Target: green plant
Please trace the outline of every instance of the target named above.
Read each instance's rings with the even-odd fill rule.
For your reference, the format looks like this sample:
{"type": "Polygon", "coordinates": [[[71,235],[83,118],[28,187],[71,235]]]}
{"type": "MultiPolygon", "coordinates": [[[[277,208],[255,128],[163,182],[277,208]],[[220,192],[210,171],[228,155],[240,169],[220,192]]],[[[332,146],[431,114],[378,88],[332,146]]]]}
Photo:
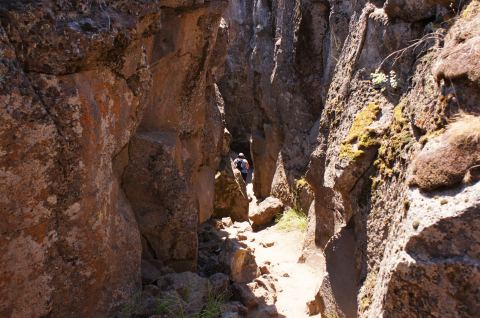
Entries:
{"type": "Polygon", "coordinates": [[[388,75],[377,69],[376,71],[370,74],[372,83],[375,89],[380,89],[378,90],[385,91],[388,87],[395,89],[398,87],[398,82],[397,77],[395,71],[390,71],[388,75]]]}
{"type": "Polygon", "coordinates": [[[185,286],[178,291],[183,300],[188,302],[190,297],[190,292],[191,292],[189,287],[187,286],[185,286]]]}
{"type": "Polygon", "coordinates": [[[181,297],[176,293],[172,294],[166,294],[161,297],[156,299],[155,309],[154,310],[155,314],[160,315],[168,315],[168,317],[172,317],[185,318],[186,316],[185,309],[183,305],[181,297]]]}
{"type": "Polygon", "coordinates": [[[307,216],[302,212],[296,209],[290,208],[286,212],[276,217],[275,221],[277,229],[288,232],[298,230],[302,232],[306,231],[308,223],[307,216]]]}
{"type": "Polygon", "coordinates": [[[121,317],[124,318],[129,318],[135,314],[139,309],[141,304],[142,292],[138,292],[133,295],[133,296],[128,302],[123,305],[121,313],[121,317]]]}
{"type": "Polygon", "coordinates": [[[173,313],[172,312],[172,306],[173,304],[171,300],[169,299],[157,299],[156,302],[154,311],[156,315],[169,314],[173,313]]]}
{"type": "Polygon", "coordinates": [[[208,295],[207,302],[203,309],[202,310],[195,318],[217,318],[223,313],[226,299],[226,295],[222,293],[213,293],[213,292],[208,295]]]}

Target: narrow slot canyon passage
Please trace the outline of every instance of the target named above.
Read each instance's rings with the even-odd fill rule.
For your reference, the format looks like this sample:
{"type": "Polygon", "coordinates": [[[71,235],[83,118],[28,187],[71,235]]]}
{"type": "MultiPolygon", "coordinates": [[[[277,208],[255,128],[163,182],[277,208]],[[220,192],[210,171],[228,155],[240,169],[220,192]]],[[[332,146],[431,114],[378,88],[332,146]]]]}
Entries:
{"type": "Polygon", "coordinates": [[[425,318],[479,318],[480,307],[480,0],[75,0],[0,1],[0,318],[425,318]]]}
{"type": "Polygon", "coordinates": [[[289,207],[284,207],[281,203],[275,207],[275,203],[266,209],[259,204],[253,190],[252,178],[252,168],[247,179],[246,189],[249,200],[249,213],[254,214],[260,209],[270,216],[264,215],[260,225],[246,221],[233,221],[230,217],[214,218],[199,227],[199,274],[207,276],[216,275],[215,271],[223,269],[225,274],[230,274],[233,284],[231,288],[232,299],[240,300],[245,306],[249,307],[247,317],[321,317],[314,313],[308,315],[307,304],[315,294],[317,285],[322,274],[321,264],[305,263],[302,259],[302,251],[306,233],[307,217],[303,211],[296,211],[289,207]],[[222,261],[226,254],[230,254],[229,266],[222,266],[222,261]],[[267,211],[272,208],[276,211],[267,211]]]}

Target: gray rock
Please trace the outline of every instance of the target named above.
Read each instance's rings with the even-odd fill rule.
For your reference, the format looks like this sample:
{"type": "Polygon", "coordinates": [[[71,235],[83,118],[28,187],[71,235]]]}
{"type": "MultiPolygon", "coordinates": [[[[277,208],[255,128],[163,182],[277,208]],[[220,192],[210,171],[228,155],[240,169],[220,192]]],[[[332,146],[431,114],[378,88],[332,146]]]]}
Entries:
{"type": "Polygon", "coordinates": [[[401,0],[387,0],[384,5],[384,9],[387,15],[392,18],[397,18],[401,19],[405,21],[413,22],[428,19],[436,15],[436,5],[433,1],[401,0]]]}
{"type": "Polygon", "coordinates": [[[212,275],[209,277],[210,283],[211,281],[212,291],[216,294],[223,294],[228,295],[230,292],[230,279],[228,275],[221,273],[217,273],[212,275]]]}
{"type": "Polygon", "coordinates": [[[271,222],[276,215],[282,212],[283,208],[283,203],[278,199],[273,197],[269,197],[261,202],[255,210],[250,213],[249,217],[252,222],[252,228],[258,228],[271,222]]]}

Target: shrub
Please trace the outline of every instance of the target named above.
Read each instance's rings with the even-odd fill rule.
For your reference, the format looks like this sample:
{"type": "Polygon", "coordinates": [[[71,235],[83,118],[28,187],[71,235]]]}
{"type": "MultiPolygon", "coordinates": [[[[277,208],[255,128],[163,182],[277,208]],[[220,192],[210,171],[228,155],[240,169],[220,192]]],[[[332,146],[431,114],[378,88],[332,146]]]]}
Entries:
{"type": "Polygon", "coordinates": [[[298,188],[302,188],[308,185],[308,183],[304,177],[301,178],[297,180],[296,181],[296,187],[298,188]]]}
{"type": "Polygon", "coordinates": [[[398,87],[398,83],[395,71],[390,71],[388,75],[384,73],[378,69],[376,71],[370,74],[372,83],[375,89],[378,89],[382,91],[382,92],[386,90],[384,89],[390,88],[395,89],[398,87]]]}

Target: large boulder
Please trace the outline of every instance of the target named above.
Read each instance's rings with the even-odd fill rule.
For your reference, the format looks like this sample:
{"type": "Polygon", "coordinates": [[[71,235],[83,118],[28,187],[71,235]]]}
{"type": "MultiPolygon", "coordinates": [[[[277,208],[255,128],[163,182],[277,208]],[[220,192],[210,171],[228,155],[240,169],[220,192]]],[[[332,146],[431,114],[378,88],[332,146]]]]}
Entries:
{"type": "MultiPolygon", "coordinates": [[[[199,271],[207,275],[214,275],[215,273],[222,272],[228,274],[233,282],[247,282],[256,278],[260,273],[255,259],[254,251],[243,242],[238,240],[238,233],[244,233],[252,230],[248,222],[236,222],[225,229],[225,223],[212,220],[200,226],[199,235],[199,271]]],[[[232,221],[228,219],[228,224],[232,221]]]]}
{"type": "Polygon", "coordinates": [[[260,272],[257,265],[255,256],[252,250],[245,245],[235,240],[226,240],[223,246],[220,255],[220,261],[225,267],[232,281],[242,283],[251,281],[259,276],[260,272]]]}
{"type": "Polygon", "coordinates": [[[269,197],[264,200],[250,213],[249,217],[252,223],[252,228],[258,228],[265,225],[269,224],[273,219],[276,215],[282,212],[284,206],[282,202],[278,199],[273,197],[269,197]]]}
{"type": "Polygon", "coordinates": [[[277,313],[275,305],[277,298],[277,288],[273,277],[268,275],[264,275],[248,283],[237,283],[233,284],[234,298],[237,299],[250,309],[257,309],[253,312],[258,312],[258,316],[254,317],[268,317],[270,316],[277,317],[277,313]]]}
{"type": "Polygon", "coordinates": [[[130,162],[124,174],[124,189],[137,214],[139,229],[142,234],[143,258],[159,259],[167,265],[178,270],[194,270],[197,256],[197,241],[195,228],[198,222],[198,210],[195,199],[188,186],[188,182],[181,175],[177,168],[174,157],[177,150],[176,139],[174,135],[170,134],[137,133],[130,143],[130,162]],[[168,197],[175,198],[171,200],[164,200],[168,197]]]}
{"type": "Polygon", "coordinates": [[[412,175],[410,179],[410,185],[417,185],[421,190],[431,191],[440,188],[445,188],[454,186],[460,184],[462,181],[469,182],[469,169],[480,164],[480,117],[476,116],[464,116],[459,118],[456,122],[452,123],[444,134],[429,141],[416,157],[412,164],[412,175]]]}

